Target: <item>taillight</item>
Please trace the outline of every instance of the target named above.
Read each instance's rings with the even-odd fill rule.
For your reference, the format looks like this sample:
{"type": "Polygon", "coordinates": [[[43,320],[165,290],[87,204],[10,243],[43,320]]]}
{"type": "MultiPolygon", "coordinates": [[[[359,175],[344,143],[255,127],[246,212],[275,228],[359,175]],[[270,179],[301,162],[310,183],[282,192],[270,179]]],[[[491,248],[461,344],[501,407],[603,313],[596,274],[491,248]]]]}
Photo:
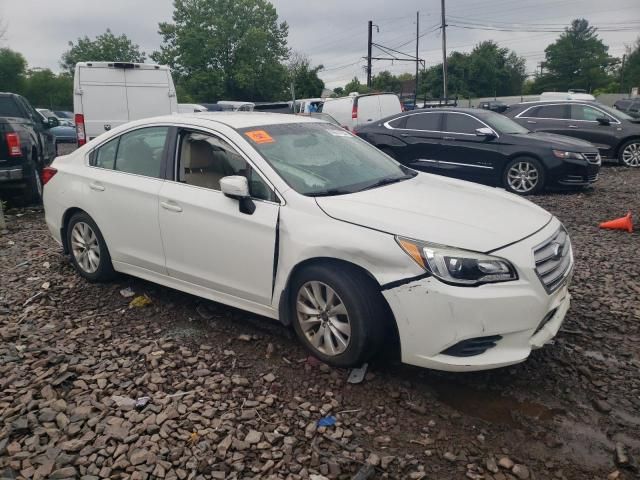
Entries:
{"type": "Polygon", "coordinates": [[[14,157],[21,156],[20,139],[18,133],[5,133],[5,137],[8,148],[9,154],[10,157],[14,157]]]}
{"type": "Polygon", "coordinates": [[[84,114],[75,114],[75,120],[77,135],[77,142],[78,146],[83,146],[86,142],[86,138],[84,118],[84,114]]]}
{"type": "Polygon", "coordinates": [[[358,110],[357,105],[354,101],[352,109],[352,119],[357,119],[358,114],[358,110]]]}
{"type": "Polygon", "coordinates": [[[42,171],[41,175],[42,185],[46,185],[51,178],[57,173],[57,169],[56,169],[52,167],[45,167],[42,171]]]}

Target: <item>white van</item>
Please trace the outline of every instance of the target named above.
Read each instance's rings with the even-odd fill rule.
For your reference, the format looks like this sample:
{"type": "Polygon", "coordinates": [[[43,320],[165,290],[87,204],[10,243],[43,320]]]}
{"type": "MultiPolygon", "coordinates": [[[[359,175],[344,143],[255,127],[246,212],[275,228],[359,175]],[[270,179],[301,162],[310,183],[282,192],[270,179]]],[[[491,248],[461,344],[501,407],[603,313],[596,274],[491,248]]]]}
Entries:
{"type": "Polygon", "coordinates": [[[178,113],[192,113],[205,112],[209,110],[204,106],[198,104],[180,103],[178,105],[178,113]]]}
{"type": "Polygon", "coordinates": [[[540,97],[540,101],[567,100],[594,101],[595,101],[595,97],[593,95],[582,92],[573,91],[569,90],[568,92],[545,92],[541,93],[540,97]]]}
{"type": "Polygon", "coordinates": [[[224,111],[254,111],[255,104],[251,102],[235,101],[231,101],[221,100],[216,103],[221,106],[224,111]]]}
{"type": "Polygon", "coordinates": [[[323,106],[321,112],[331,114],[343,127],[353,131],[358,126],[373,122],[382,118],[399,113],[403,110],[398,95],[391,93],[385,93],[359,94],[354,92],[348,96],[334,99],[327,98],[323,106]]]}
{"type": "Polygon", "coordinates": [[[129,121],[178,112],[176,92],[169,67],[160,65],[117,62],[78,62],[75,67],[74,84],[74,112],[79,146],[107,131],[129,121]]]}

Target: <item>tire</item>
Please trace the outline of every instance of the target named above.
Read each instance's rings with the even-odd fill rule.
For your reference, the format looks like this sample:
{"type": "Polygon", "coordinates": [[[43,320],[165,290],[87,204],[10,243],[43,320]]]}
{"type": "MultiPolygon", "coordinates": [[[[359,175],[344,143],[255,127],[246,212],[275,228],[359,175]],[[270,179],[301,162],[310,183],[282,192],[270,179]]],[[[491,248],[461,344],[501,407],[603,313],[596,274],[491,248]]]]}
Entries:
{"type": "Polygon", "coordinates": [[[506,166],[503,173],[503,185],[505,189],[512,193],[520,195],[531,195],[536,194],[543,190],[546,179],[544,167],[536,158],[522,156],[512,159],[506,166]]]}
{"type": "Polygon", "coordinates": [[[387,311],[381,296],[373,281],[364,274],[354,269],[333,265],[311,265],[300,272],[292,279],[290,305],[294,329],[300,340],[312,354],[328,364],[337,367],[349,367],[360,366],[378,351],[384,336],[384,316],[387,311]],[[323,310],[315,303],[330,298],[330,289],[334,294],[331,303],[334,307],[335,315],[331,317],[326,310],[317,316],[312,314],[323,310]]]}
{"type": "Polygon", "coordinates": [[[35,163],[31,161],[27,171],[29,172],[24,190],[23,201],[25,205],[40,205],[42,202],[42,194],[43,190],[40,170],[35,163]]]}
{"type": "Polygon", "coordinates": [[[78,212],[71,217],[66,230],[66,239],[72,262],[77,272],[84,278],[92,282],[106,282],[113,279],[116,275],[106,243],[98,227],[89,215],[83,212],[78,212]]]}
{"type": "Polygon", "coordinates": [[[618,160],[620,165],[633,168],[637,168],[640,167],[640,139],[633,139],[624,143],[620,148],[618,156],[618,160]]]}

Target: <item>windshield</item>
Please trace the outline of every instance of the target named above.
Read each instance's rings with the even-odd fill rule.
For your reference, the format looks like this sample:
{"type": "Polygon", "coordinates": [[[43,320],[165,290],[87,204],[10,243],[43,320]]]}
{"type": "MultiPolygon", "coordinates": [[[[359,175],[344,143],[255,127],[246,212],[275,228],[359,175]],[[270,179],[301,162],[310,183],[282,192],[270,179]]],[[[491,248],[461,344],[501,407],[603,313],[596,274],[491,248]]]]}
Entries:
{"type": "Polygon", "coordinates": [[[414,177],[417,173],[399,164],[376,148],[343,129],[327,123],[310,123],[306,122],[263,126],[241,129],[240,132],[294,190],[307,196],[336,195],[350,193],[414,177]]]}
{"type": "Polygon", "coordinates": [[[615,118],[625,120],[632,120],[630,121],[637,120],[622,111],[621,111],[602,104],[598,104],[598,107],[608,113],[615,118]]]}
{"type": "Polygon", "coordinates": [[[483,112],[478,114],[479,118],[487,123],[499,133],[510,134],[525,134],[529,133],[529,130],[507,117],[501,114],[492,112],[483,112]]]}
{"type": "Polygon", "coordinates": [[[56,117],[56,116],[51,110],[45,109],[40,109],[38,110],[44,117],[48,118],[49,117],[56,117]]]}

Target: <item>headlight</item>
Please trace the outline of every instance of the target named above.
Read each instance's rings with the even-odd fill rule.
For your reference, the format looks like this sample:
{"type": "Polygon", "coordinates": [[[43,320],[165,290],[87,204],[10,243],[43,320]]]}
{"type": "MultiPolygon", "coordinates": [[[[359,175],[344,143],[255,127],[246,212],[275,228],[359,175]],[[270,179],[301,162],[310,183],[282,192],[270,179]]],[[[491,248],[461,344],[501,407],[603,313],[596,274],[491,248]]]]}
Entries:
{"type": "Polygon", "coordinates": [[[567,151],[555,150],[556,149],[552,150],[552,151],[555,157],[563,159],[571,159],[586,160],[586,158],[580,153],[567,151]]]}
{"type": "Polygon", "coordinates": [[[396,240],[403,250],[420,266],[443,282],[463,286],[475,286],[483,284],[510,281],[518,279],[516,271],[512,264],[505,259],[476,252],[423,242],[400,237],[396,237],[396,240]]]}

